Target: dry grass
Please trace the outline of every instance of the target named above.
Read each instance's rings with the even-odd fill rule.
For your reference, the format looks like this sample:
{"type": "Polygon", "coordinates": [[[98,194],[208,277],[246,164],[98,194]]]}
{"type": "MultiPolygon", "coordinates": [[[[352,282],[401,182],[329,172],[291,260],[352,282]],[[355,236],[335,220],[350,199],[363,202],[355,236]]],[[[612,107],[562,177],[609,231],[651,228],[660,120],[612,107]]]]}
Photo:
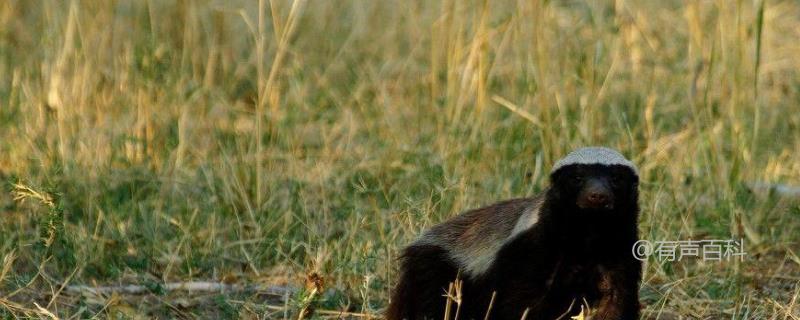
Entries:
{"type": "Polygon", "coordinates": [[[643,176],[641,232],[646,239],[745,238],[749,255],[744,262],[649,263],[641,292],[647,318],[722,318],[797,319],[800,315],[799,204],[795,200],[749,192],[747,182],[800,184],[800,5],[794,1],[552,1],[145,1],[6,1],[0,3],[0,196],[1,316],[294,318],[301,309],[347,310],[351,316],[378,313],[386,304],[398,249],[427,227],[468,208],[541,190],[552,162],[577,146],[600,144],[618,148],[635,160],[643,176]],[[302,288],[302,279],[315,271],[325,279],[326,294],[299,293],[282,306],[267,305],[259,294],[189,297],[159,292],[160,283],[200,279],[237,283],[290,284],[302,288]],[[68,295],[61,289],[70,284],[102,285],[130,283],[152,285],[154,294],[142,297],[68,295]],[[16,184],[53,201],[53,206],[12,200],[16,184]]]}

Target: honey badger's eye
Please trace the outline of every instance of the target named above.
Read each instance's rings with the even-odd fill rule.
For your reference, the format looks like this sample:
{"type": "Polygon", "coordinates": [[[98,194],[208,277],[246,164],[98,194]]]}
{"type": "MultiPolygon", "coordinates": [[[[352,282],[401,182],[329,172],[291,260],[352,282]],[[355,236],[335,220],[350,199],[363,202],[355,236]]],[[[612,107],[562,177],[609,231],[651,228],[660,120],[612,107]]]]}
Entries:
{"type": "Polygon", "coordinates": [[[613,175],[615,176],[612,176],[611,181],[612,186],[617,187],[621,185],[622,183],[623,182],[621,177],[617,175],[613,175]]]}
{"type": "Polygon", "coordinates": [[[582,182],[583,181],[583,177],[579,175],[576,175],[572,177],[572,182],[576,184],[578,184],[582,182]]]}

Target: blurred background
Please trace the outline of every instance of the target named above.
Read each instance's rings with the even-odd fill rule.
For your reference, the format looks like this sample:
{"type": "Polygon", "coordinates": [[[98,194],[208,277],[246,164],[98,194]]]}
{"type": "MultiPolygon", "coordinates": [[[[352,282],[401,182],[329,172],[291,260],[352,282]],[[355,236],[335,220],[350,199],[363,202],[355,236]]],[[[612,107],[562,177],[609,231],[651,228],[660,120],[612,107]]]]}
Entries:
{"type": "Polygon", "coordinates": [[[800,184],[800,4],[796,1],[319,1],[35,1],[7,0],[0,3],[0,190],[0,316],[73,317],[291,318],[315,308],[314,317],[335,317],[340,310],[355,318],[380,315],[395,281],[397,252],[424,229],[462,211],[506,198],[528,196],[545,189],[550,165],[573,148],[602,144],[619,150],[638,164],[641,176],[641,235],[650,240],[745,239],[745,261],[648,261],[641,290],[644,318],[793,319],[800,317],[800,207],[796,185],[800,184]],[[195,294],[166,292],[163,283],[195,280],[299,288],[281,298],[257,292],[195,294]],[[144,285],[147,295],[93,294],[68,290],[71,285],[104,286],[123,284],[144,285]],[[302,289],[309,278],[319,280],[324,295],[302,289]]]}

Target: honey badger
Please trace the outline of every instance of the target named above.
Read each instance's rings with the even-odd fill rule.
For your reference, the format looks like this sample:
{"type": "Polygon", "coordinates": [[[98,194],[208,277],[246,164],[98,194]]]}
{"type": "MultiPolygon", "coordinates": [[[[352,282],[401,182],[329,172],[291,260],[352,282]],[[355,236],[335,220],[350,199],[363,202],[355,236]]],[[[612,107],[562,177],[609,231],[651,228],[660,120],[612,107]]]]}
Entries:
{"type": "MultiPolygon", "coordinates": [[[[638,239],[638,174],[635,165],[617,151],[602,147],[587,147],[576,150],[558,161],[551,170],[549,188],[539,196],[509,200],[466,212],[431,228],[404,250],[401,257],[400,276],[386,314],[387,319],[444,319],[447,286],[458,277],[462,280],[459,319],[483,319],[487,316],[492,319],[520,319],[527,309],[526,319],[566,319],[579,313],[584,304],[592,310],[591,319],[639,319],[638,290],[641,278],[641,263],[632,256],[632,246],[638,239]],[[493,291],[496,295],[489,309],[493,291]]],[[[449,316],[456,314],[454,306],[449,316]]]]}

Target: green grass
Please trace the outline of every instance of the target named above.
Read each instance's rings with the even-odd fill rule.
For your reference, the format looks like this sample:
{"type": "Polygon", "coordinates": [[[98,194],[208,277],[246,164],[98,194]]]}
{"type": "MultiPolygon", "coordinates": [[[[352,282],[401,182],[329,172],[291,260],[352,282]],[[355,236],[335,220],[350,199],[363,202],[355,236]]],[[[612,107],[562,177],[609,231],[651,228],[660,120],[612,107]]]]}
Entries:
{"type": "Polygon", "coordinates": [[[0,257],[5,257],[0,280],[0,317],[45,316],[45,309],[61,317],[134,317],[269,318],[295,317],[307,301],[300,292],[284,305],[256,294],[214,294],[195,297],[156,290],[164,282],[202,280],[302,286],[307,273],[318,272],[325,280],[326,294],[310,297],[313,308],[379,314],[396,279],[394,257],[425,228],[467,209],[507,198],[531,195],[546,187],[549,166],[572,149],[587,145],[605,145],[619,149],[637,163],[641,172],[641,234],[646,240],[745,239],[748,254],[744,262],[648,262],[641,291],[645,318],[792,319],[800,318],[800,205],[796,199],[750,191],[751,182],[800,184],[800,5],[793,1],[625,1],[586,4],[580,1],[264,1],[260,3],[213,1],[10,1],[0,3],[0,257]],[[64,283],[93,285],[142,284],[154,288],[153,294],[133,297],[76,295],[58,290],[64,283]],[[52,207],[33,198],[14,200],[16,183],[52,198],[52,207]]]}

